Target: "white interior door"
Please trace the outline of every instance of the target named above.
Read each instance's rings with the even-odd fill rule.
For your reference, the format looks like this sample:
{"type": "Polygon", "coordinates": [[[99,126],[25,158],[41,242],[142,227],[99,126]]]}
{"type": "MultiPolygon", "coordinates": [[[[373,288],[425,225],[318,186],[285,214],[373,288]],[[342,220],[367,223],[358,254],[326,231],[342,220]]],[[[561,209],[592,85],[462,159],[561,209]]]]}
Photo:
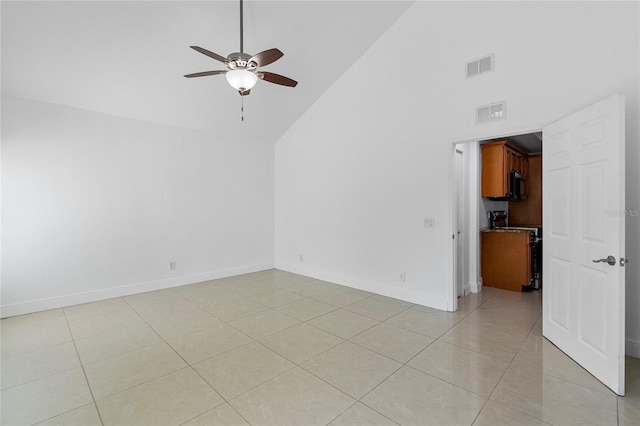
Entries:
{"type": "Polygon", "coordinates": [[[625,242],[624,155],[624,96],[617,94],[549,125],[543,131],[543,269],[545,276],[543,295],[543,335],[619,395],[624,395],[625,282],[624,253],[625,242]],[[611,265],[606,261],[609,256],[611,265]]]}

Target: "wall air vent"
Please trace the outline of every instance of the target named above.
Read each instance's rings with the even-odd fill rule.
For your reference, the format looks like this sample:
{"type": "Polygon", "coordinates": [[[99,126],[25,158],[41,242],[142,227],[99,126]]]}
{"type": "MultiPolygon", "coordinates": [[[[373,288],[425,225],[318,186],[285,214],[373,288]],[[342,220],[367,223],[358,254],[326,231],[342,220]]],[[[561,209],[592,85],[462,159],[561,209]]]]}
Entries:
{"type": "Polygon", "coordinates": [[[494,71],[494,54],[490,54],[490,55],[480,58],[474,60],[466,63],[466,78],[474,77],[494,71]]]}
{"type": "Polygon", "coordinates": [[[506,101],[502,101],[494,103],[488,105],[482,106],[476,108],[476,124],[486,123],[489,122],[506,119],[506,101]]]}

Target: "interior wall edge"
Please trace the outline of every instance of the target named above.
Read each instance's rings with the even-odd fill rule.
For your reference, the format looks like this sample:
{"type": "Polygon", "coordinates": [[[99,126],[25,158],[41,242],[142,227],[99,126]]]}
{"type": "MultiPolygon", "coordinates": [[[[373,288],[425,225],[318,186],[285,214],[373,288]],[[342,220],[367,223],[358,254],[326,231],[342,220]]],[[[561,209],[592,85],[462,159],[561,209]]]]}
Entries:
{"type": "Polygon", "coordinates": [[[626,355],[631,357],[640,358],[640,342],[632,339],[627,338],[626,341],[626,355]]]}
{"type": "Polygon", "coordinates": [[[0,306],[0,318],[4,318],[27,314],[70,306],[80,304],[99,301],[141,293],[177,287],[212,280],[267,270],[275,268],[272,262],[241,266],[172,278],[153,281],[130,284],[123,286],[108,288],[87,292],[64,295],[64,296],[29,301],[8,305],[0,306]]]}
{"type": "Polygon", "coordinates": [[[364,291],[371,292],[376,294],[393,298],[408,302],[446,311],[449,310],[445,299],[438,299],[426,294],[398,288],[388,284],[368,280],[364,281],[360,279],[345,276],[328,272],[288,263],[276,262],[275,268],[284,271],[294,273],[364,291]]]}

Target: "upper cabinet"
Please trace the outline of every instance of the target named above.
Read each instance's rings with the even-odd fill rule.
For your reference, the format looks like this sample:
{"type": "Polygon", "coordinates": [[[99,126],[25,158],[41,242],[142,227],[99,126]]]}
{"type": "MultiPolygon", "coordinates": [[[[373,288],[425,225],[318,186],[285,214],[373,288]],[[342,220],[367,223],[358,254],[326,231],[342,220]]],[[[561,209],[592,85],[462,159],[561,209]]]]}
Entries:
{"type": "Polygon", "coordinates": [[[501,200],[521,200],[526,199],[527,195],[528,161],[528,156],[509,144],[507,140],[492,142],[481,145],[482,159],[482,173],[481,196],[501,200]]]}

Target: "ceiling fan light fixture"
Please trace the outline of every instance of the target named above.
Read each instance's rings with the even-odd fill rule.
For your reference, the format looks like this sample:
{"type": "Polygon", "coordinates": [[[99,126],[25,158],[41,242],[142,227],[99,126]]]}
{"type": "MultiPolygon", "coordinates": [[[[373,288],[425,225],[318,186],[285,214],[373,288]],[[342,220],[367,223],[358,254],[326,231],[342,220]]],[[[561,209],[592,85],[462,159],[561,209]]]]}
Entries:
{"type": "Polygon", "coordinates": [[[225,76],[229,84],[235,89],[242,92],[252,89],[255,85],[257,83],[258,77],[256,73],[243,69],[235,69],[227,72],[225,76]]]}
{"type": "Polygon", "coordinates": [[[244,52],[243,47],[243,0],[239,0],[240,4],[240,51],[231,53],[226,58],[220,55],[198,46],[189,46],[193,49],[200,53],[226,65],[227,70],[216,70],[193,73],[183,76],[189,78],[225,74],[228,83],[243,97],[250,94],[251,89],[254,87],[259,79],[271,83],[284,86],[293,87],[297,85],[296,81],[281,75],[269,72],[262,71],[261,68],[274,62],[283,56],[282,52],[276,48],[266,50],[253,55],[244,52]]]}

